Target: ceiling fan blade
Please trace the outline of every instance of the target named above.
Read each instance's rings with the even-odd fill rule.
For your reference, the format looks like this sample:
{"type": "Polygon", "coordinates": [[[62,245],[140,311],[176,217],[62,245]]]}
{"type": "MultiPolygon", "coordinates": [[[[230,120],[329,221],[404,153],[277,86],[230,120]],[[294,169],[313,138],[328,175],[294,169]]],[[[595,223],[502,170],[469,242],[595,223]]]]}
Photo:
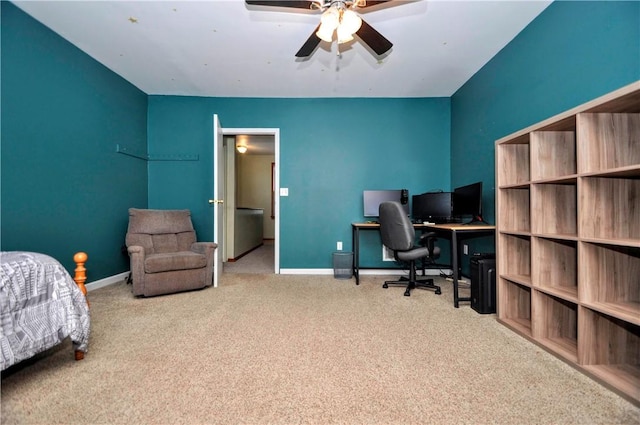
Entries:
{"type": "Polygon", "coordinates": [[[300,49],[295,55],[297,57],[306,57],[310,56],[319,44],[321,40],[316,34],[320,26],[319,24],[316,28],[300,49]]]}
{"type": "Polygon", "coordinates": [[[360,29],[356,33],[357,36],[374,51],[377,55],[381,55],[385,53],[390,50],[393,44],[381,34],[363,20],[360,29]]]}
{"type": "Polygon", "coordinates": [[[269,6],[278,7],[296,8],[301,9],[312,10],[319,9],[318,5],[319,1],[289,0],[244,0],[247,5],[269,6]]]}

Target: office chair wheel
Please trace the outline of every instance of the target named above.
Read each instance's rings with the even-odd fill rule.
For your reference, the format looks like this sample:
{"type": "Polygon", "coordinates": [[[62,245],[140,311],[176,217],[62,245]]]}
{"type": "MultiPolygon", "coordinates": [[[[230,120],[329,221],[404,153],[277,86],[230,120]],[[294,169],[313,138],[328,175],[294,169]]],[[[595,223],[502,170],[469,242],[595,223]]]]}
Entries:
{"type": "Polygon", "coordinates": [[[441,294],[441,290],[439,287],[437,290],[436,288],[435,294],[439,295],[441,294]]]}
{"type": "Polygon", "coordinates": [[[386,289],[388,288],[388,284],[386,283],[384,283],[382,287],[386,289]]]}
{"type": "Polygon", "coordinates": [[[404,293],[404,296],[408,296],[407,297],[411,295],[410,292],[411,291],[407,289],[404,293]]]}

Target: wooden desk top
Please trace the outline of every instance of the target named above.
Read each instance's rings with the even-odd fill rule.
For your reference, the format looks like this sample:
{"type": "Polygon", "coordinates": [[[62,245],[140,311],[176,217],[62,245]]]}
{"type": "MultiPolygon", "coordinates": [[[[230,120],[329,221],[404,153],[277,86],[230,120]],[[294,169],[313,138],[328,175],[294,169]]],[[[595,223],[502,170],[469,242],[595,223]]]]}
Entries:
{"type": "MultiPolygon", "coordinates": [[[[487,224],[465,224],[459,223],[437,224],[413,223],[414,228],[431,228],[439,230],[460,231],[480,231],[487,230],[485,231],[495,230],[495,226],[487,224]]],[[[351,226],[361,228],[379,228],[381,225],[377,222],[354,222],[351,226]]]]}
{"type": "Polygon", "coordinates": [[[451,223],[446,224],[428,224],[423,226],[429,228],[440,229],[444,229],[454,231],[470,231],[495,230],[495,225],[483,224],[473,224],[451,223]]]}

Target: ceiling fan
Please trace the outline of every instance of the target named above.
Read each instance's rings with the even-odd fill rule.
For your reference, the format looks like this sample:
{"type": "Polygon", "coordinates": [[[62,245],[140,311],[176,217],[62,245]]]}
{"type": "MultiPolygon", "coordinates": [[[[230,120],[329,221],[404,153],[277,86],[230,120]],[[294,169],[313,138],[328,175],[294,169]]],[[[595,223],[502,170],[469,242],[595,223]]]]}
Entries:
{"type": "Polygon", "coordinates": [[[355,35],[378,55],[382,55],[389,51],[393,45],[390,41],[359,17],[355,11],[388,2],[393,0],[311,0],[307,1],[301,0],[245,0],[247,5],[269,6],[322,11],[321,22],[296,54],[295,57],[306,57],[310,56],[322,40],[329,42],[333,41],[335,32],[338,44],[351,41],[355,35]]]}

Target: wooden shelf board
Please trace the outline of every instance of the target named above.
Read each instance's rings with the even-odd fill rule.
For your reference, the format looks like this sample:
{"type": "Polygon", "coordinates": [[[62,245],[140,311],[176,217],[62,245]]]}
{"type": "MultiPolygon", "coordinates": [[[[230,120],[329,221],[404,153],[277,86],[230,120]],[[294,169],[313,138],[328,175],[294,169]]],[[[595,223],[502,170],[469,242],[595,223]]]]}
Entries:
{"type": "Polygon", "coordinates": [[[573,303],[578,304],[578,291],[577,286],[573,287],[553,286],[544,286],[535,286],[536,289],[542,292],[573,303]]]}
{"type": "Polygon", "coordinates": [[[581,365],[582,368],[600,380],[606,385],[612,387],[617,390],[636,404],[640,404],[640,365],[622,364],[614,364],[612,365],[581,365]]]}
{"type": "Polygon", "coordinates": [[[612,113],[636,113],[640,112],[640,90],[637,88],[640,86],[640,82],[635,82],[614,92],[599,98],[586,105],[584,112],[591,113],[597,113],[601,112],[612,113]],[[593,102],[594,106],[588,106],[593,102]]]}
{"type": "Polygon", "coordinates": [[[640,302],[633,302],[633,301],[613,303],[595,302],[588,302],[584,301],[582,305],[591,309],[636,325],[640,326],[640,302]]]}
{"type": "Polygon", "coordinates": [[[541,179],[532,181],[531,183],[536,184],[561,184],[572,185],[577,183],[578,176],[579,175],[575,174],[570,175],[557,177],[541,179]]]}
{"type": "Polygon", "coordinates": [[[499,141],[504,139],[500,139],[497,144],[513,145],[514,144],[529,144],[530,137],[529,136],[529,132],[527,131],[522,131],[518,134],[520,135],[504,138],[509,140],[502,142],[499,141]]]}
{"type": "Polygon", "coordinates": [[[522,285],[530,288],[532,287],[531,276],[529,275],[517,275],[505,274],[500,276],[505,279],[522,285]]]}
{"type": "Polygon", "coordinates": [[[552,352],[557,354],[574,363],[577,362],[577,340],[573,340],[568,338],[561,338],[558,337],[554,338],[542,338],[538,340],[539,343],[547,347],[552,350],[552,352]]]}
{"type": "Polygon", "coordinates": [[[532,236],[534,236],[549,239],[553,239],[569,241],[576,241],[579,239],[578,238],[577,234],[573,234],[549,233],[533,233],[532,236]]]}
{"type": "Polygon", "coordinates": [[[530,185],[531,181],[525,181],[523,182],[514,183],[508,184],[501,184],[498,189],[527,189],[530,185]]]}
{"type": "Polygon", "coordinates": [[[580,174],[580,177],[591,177],[614,178],[640,178],[640,165],[631,165],[629,166],[621,167],[613,169],[594,171],[586,172],[580,174]]]}
{"type": "Polygon", "coordinates": [[[498,321],[504,325],[521,334],[526,337],[530,338],[532,337],[531,328],[531,321],[526,319],[520,318],[498,318],[498,321]]]}
{"type": "Polygon", "coordinates": [[[530,237],[531,233],[527,231],[511,230],[500,229],[499,232],[501,234],[512,236],[530,237]]]}
{"type": "Polygon", "coordinates": [[[587,242],[602,245],[609,245],[627,247],[633,247],[640,248],[640,239],[634,238],[623,238],[615,239],[603,238],[585,237],[583,236],[578,238],[583,242],[587,242]]]}

